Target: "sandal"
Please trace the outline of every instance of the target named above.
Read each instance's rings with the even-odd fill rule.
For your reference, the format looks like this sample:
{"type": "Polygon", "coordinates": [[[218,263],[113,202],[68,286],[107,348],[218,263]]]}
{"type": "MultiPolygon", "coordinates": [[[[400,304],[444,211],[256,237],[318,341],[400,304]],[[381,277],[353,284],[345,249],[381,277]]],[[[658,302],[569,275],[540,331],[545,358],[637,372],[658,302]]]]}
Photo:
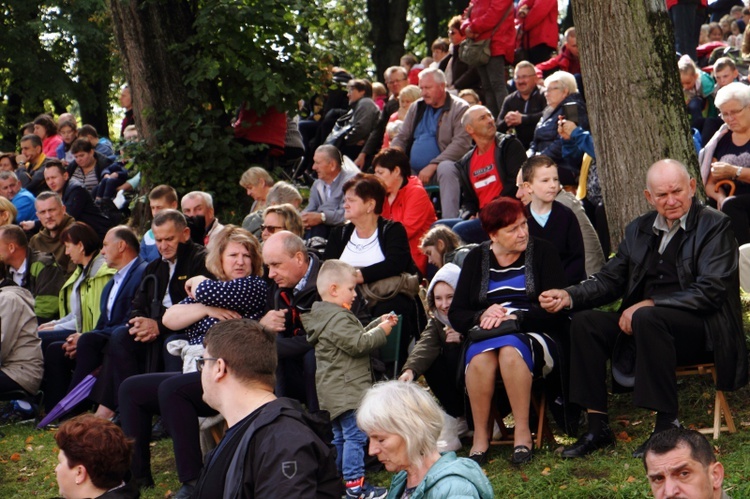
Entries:
{"type": "Polygon", "coordinates": [[[532,450],[528,447],[524,445],[521,445],[514,447],[513,452],[510,459],[512,464],[517,465],[521,465],[529,463],[532,459],[533,455],[532,450]]]}

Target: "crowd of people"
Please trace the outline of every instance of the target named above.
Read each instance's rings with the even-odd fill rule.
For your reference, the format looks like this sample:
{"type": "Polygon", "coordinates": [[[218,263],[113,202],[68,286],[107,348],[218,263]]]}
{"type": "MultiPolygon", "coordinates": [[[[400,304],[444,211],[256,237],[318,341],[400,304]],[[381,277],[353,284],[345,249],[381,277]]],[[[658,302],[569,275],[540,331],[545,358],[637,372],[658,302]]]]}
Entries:
{"type": "Polygon", "coordinates": [[[714,362],[718,389],[737,390],[748,382],[748,359],[741,319],[740,267],[750,248],[750,114],[750,88],[734,52],[750,11],[728,7],[719,38],[709,24],[710,48],[697,41],[707,11],[698,2],[666,1],[674,23],[680,75],[701,161],[701,179],[691,178],[685,165],[667,157],[649,167],[644,197],[654,210],[631,222],[612,255],[582,81],[575,27],[559,32],[557,1],[472,0],[466,12],[449,19],[447,37],[435,40],[425,60],[407,54],[376,83],[332,67],[328,92],[300,102],[299,114],[240,109],[234,131],[238,142],[267,144],[237,180],[253,203],[241,226],[219,222],[211,193],[195,191],[179,195],[171,185],[154,186],[147,197],[153,221],[144,235],[127,226],[126,193],[139,190],[140,176],[124,145],[139,139],[127,86],[119,99],[126,110],[119,151],[91,125],[79,126],[74,115],[40,115],[21,132],[17,151],[0,154],[0,329],[0,392],[14,392],[23,403],[9,404],[0,417],[11,422],[41,410],[60,423],[58,479],[64,497],[138,498],[138,489],[153,486],[149,442],[161,432],[171,436],[180,488],[175,497],[346,497],[350,498],[493,497],[492,487],[482,471],[506,415],[514,417],[510,463],[519,467],[534,459],[533,397],[544,389],[559,430],[576,437],[580,420],[588,428],[560,456],[576,459],[616,444],[608,419],[607,364],[611,358],[615,389],[632,389],[634,404],[656,412],[653,434],[632,453],[643,460],[655,495],[675,489],[669,459],[689,460],[707,498],[720,493],[723,470],[701,437],[681,428],[675,370],[683,364],[714,362]],[[365,480],[367,452],[395,474],[389,490],[365,480]],[[295,175],[280,181],[271,174],[278,163],[294,165],[295,175]],[[710,205],[700,204],[694,196],[698,180],[705,184],[710,205]],[[468,55],[470,45],[484,45],[489,53],[479,62],[468,55]],[[470,434],[468,459],[455,455],[470,434]],[[596,308],[621,299],[617,312],[596,308]],[[298,180],[309,179],[309,196],[300,192],[298,180]],[[423,379],[434,398],[416,384],[423,379]]]}

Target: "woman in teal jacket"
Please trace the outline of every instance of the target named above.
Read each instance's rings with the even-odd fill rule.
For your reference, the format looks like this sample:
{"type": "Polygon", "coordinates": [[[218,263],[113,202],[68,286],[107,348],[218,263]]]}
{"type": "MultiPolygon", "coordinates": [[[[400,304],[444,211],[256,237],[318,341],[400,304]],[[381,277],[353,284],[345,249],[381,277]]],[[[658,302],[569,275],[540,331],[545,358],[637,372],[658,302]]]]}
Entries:
{"type": "Polygon", "coordinates": [[[422,388],[411,382],[391,381],[375,385],[365,396],[357,413],[357,425],[370,437],[369,453],[377,457],[389,472],[397,472],[392,481],[387,498],[432,499],[454,498],[469,499],[490,499],[494,497],[492,486],[477,463],[467,458],[458,458],[454,451],[441,454],[437,451],[437,440],[443,425],[443,413],[432,397],[422,388]]]}

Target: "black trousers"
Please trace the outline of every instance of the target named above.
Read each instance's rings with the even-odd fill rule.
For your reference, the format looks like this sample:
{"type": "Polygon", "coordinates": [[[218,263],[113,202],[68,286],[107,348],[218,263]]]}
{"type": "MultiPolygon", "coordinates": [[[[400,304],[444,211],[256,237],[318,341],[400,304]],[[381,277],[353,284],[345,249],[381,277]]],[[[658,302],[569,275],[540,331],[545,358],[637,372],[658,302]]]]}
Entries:
{"type": "Polygon", "coordinates": [[[460,344],[447,344],[424,375],[429,387],[444,409],[450,416],[455,417],[465,416],[464,399],[464,395],[463,391],[459,390],[456,384],[456,377],[459,366],[463,361],[460,344]]]}
{"type": "Polygon", "coordinates": [[[722,212],[729,216],[735,235],[739,245],[750,243],[750,195],[746,194],[742,194],[733,197],[725,201],[722,207],[722,212]]]}
{"type": "Polygon", "coordinates": [[[172,372],[137,375],[130,377],[121,384],[119,394],[122,429],[127,436],[134,439],[134,452],[131,464],[131,472],[134,478],[150,477],[150,440],[153,414],[161,414],[163,423],[173,441],[173,446],[179,480],[184,483],[198,478],[202,467],[202,454],[200,446],[198,417],[209,417],[218,413],[202,400],[202,389],[199,372],[185,374],[172,372]]]}
{"type": "MultiPolygon", "coordinates": [[[[636,368],[634,392],[634,405],[659,412],[678,413],[677,390],[675,370],[677,366],[706,360],[704,322],[699,315],[685,311],[663,307],[644,307],[634,312],[632,324],[633,334],[636,345],[636,368]]],[[[585,408],[603,412],[607,410],[606,363],[611,356],[619,330],[619,313],[590,310],[574,314],[571,327],[571,401],[585,408]]]]}

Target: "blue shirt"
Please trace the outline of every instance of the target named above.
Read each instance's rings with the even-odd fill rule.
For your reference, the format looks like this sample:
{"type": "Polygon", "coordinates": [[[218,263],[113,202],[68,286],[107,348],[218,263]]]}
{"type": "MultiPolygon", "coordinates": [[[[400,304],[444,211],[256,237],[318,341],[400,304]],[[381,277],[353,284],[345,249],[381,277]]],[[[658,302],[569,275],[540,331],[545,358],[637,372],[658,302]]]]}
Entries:
{"type": "Polygon", "coordinates": [[[34,195],[24,188],[21,188],[19,192],[15,195],[11,201],[16,208],[18,213],[15,222],[18,223],[25,221],[36,221],[37,219],[35,204],[35,199],[34,195]]]}
{"type": "Polygon", "coordinates": [[[412,170],[418,172],[428,165],[435,158],[441,153],[437,140],[438,124],[443,108],[437,109],[430,106],[426,106],[425,112],[413,133],[413,142],[410,153],[410,159],[412,170]]]}

